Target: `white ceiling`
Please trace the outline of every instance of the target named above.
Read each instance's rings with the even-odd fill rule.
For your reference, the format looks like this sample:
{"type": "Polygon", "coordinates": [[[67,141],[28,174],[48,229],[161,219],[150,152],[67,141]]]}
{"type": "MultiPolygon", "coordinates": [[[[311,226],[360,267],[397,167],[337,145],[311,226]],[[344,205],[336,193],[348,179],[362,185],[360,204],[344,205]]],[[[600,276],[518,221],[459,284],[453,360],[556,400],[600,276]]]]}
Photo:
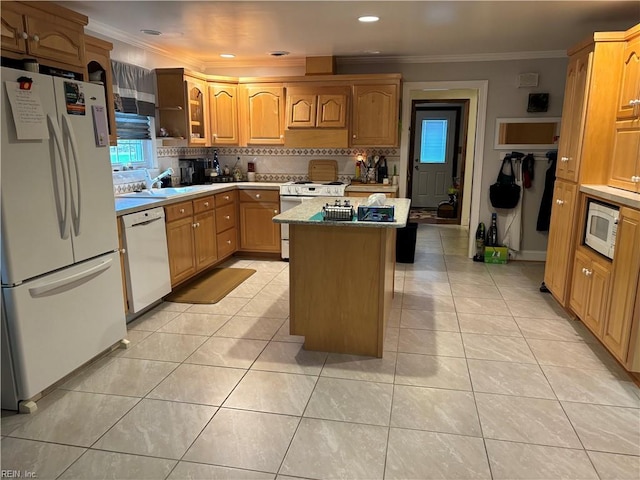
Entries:
{"type": "Polygon", "coordinates": [[[89,16],[88,30],[201,67],[269,65],[302,63],[306,56],[332,55],[358,61],[395,57],[401,61],[429,61],[482,58],[521,58],[541,56],[560,56],[571,46],[595,31],[625,30],[640,21],[640,0],[547,1],[449,1],[110,1],[70,1],[56,2],[89,16]],[[380,16],[380,22],[362,25],[356,18],[365,14],[380,16]],[[268,53],[277,50],[290,51],[289,57],[273,58],[268,53]],[[142,34],[141,29],[159,30],[164,34],[156,37],[142,34]],[[228,60],[219,58],[220,53],[233,53],[237,58],[228,60]]]}

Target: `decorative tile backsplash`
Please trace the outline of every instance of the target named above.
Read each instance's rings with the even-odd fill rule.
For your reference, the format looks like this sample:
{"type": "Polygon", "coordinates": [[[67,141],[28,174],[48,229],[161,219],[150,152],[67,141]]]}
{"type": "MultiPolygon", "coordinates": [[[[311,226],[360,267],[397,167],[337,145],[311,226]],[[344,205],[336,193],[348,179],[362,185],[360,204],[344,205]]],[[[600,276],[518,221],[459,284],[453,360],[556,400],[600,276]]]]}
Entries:
{"type": "Polygon", "coordinates": [[[303,156],[347,156],[354,157],[358,155],[384,155],[388,157],[394,157],[399,156],[399,148],[288,148],[282,147],[260,146],[258,147],[157,147],[157,153],[158,157],[187,157],[208,156],[213,155],[213,150],[217,149],[220,156],[294,156],[298,157],[303,156]]]}

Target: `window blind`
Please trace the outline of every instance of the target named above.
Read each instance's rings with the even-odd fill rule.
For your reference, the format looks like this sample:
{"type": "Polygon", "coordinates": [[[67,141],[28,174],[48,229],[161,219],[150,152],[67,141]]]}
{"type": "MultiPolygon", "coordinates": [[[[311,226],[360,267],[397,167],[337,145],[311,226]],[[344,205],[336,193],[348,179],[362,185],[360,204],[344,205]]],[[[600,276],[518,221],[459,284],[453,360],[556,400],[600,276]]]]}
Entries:
{"type": "Polygon", "coordinates": [[[151,135],[149,117],[142,115],[116,112],[115,114],[117,137],[124,140],[147,140],[152,138],[151,135]]]}

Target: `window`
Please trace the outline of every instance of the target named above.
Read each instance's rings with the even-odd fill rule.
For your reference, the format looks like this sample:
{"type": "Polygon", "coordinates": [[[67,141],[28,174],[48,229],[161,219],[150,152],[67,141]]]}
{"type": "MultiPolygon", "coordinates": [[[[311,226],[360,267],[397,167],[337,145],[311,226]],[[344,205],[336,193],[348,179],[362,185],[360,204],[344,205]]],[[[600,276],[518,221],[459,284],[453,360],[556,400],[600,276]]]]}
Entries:
{"type": "Polygon", "coordinates": [[[112,167],[119,169],[130,168],[151,168],[154,164],[153,140],[151,134],[151,127],[152,119],[146,116],[116,112],[117,146],[110,146],[110,154],[112,167]]]}
{"type": "Polygon", "coordinates": [[[446,163],[446,150],[448,123],[447,119],[425,119],[422,123],[421,149],[420,154],[420,163],[446,163]]]}

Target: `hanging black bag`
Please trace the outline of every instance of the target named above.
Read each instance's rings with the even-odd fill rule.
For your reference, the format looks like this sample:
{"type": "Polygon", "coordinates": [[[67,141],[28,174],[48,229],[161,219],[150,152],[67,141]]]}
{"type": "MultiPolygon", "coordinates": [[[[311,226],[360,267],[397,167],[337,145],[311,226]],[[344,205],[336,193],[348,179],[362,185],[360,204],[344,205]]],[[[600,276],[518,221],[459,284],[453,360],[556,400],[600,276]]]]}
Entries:
{"type": "Polygon", "coordinates": [[[490,186],[490,199],[491,203],[494,208],[507,209],[515,208],[519,201],[520,197],[521,187],[516,184],[512,160],[511,156],[507,154],[503,160],[497,179],[496,183],[490,186]],[[512,170],[510,175],[503,173],[504,167],[508,164],[512,170]]]}

